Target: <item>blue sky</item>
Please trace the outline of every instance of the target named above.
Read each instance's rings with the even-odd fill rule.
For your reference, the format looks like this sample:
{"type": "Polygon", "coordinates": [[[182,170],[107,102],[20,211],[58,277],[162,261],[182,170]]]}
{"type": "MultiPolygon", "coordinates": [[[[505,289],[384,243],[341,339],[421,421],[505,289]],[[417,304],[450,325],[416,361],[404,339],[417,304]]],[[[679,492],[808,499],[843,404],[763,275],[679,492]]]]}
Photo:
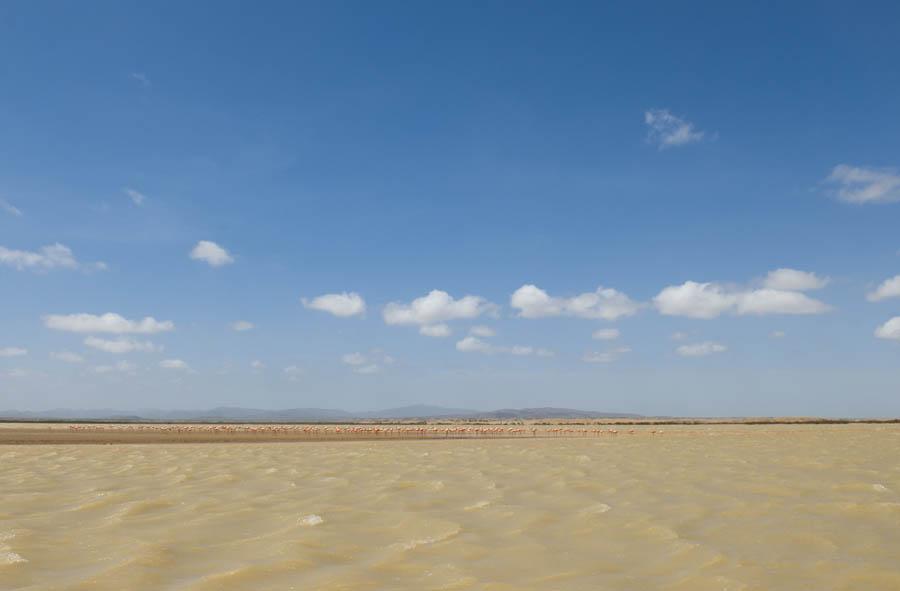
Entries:
{"type": "Polygon", "coordinates": [[[705,3],[323,3],[9,2],[0,10],[0,409],[92,408],[333,407],[364,410],[417,402],[478,408],[552,406],[672,415],[900,416],[900,319],[900,211],[900,10],[895,3],[792,3],[788,6],[705,3]]]}

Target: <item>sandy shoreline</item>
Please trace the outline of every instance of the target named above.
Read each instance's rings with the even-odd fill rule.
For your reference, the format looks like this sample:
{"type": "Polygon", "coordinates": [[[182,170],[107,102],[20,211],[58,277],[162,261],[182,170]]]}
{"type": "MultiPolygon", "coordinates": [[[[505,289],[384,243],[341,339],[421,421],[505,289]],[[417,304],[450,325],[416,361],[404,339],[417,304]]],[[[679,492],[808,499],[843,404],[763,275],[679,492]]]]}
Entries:
{"type": "Polygon", "coordinates": [[[621,434],[659,434],[655,429],[624,429],[612,427],[590,426],[573,427],[564,425],[550,426],[519,425],[513,426],[462,424],[454,425],[408,425],[386,424],[350,425],[270,424],[140,424],[26,423],[0,423],[0,445],[37,444],[224,443],[342,441],[383,441],[414,440],[544,438],[617,436],[621,434]]]}
{"type": "MultiPolygon", "coordinates": [[[[420,425],[391,423],[349,424],[170,423],[106,423],[12,422],[0,423],[0,445],[102,444],[240,443],[359,441],[396,441],[407,440],[597,438],[670,435],[680,433],[708,433],[710,428],[716,427],[716,431],[733,427],[768,426],[776,430],[791,426],[812,427],[836,424],[812,420],[732,421],[692,421],[668,422],[663,426],[657,421],[595,424],[534,422],[523,424],[489,424],[481,423],[427,424],[420,425]]],[[[847,428],[869,424],[892,424],[887,421],[843,421],[835,426],[847,428]]]]}

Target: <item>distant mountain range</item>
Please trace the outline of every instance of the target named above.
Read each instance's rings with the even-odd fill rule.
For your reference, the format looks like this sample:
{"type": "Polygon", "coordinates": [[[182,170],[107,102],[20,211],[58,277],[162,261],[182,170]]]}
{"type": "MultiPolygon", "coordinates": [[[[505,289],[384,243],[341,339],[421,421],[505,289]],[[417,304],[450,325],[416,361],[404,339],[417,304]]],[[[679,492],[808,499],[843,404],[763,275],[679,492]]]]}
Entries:
{"type": "Polygon", "coordinates": [[[548,407],[542,408],[502,409],[491,411],[486,411],[425,405],[414,405],[403,407],[364,412],[352,412],[336,409],[302,408],[274,410],[233,407],[219,407],[207,410],[169,410],[147,409],[128,411],[109,409],[54,409],[43,411],[0,411],[0,419],[55,420],[139,420],[162,421],[235,421],[290,422],[312,421],[319,422],[337,422],[384,419],[400,420],[417,419],[510,419],[617,418],[642,418],[635,414],[600,412],[548,407]]]}

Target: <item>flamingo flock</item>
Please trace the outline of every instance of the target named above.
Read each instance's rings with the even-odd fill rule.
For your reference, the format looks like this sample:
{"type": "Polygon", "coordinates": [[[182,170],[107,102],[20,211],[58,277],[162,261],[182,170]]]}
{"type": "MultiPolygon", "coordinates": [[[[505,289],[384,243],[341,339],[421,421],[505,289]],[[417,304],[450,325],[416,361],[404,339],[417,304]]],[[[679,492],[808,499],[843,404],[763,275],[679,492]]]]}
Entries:
{"type": "Polygon", "coordinates": [[[547,428],[489,425],[415,425],[334,425],[270,424],[72,424],[67,427],[70,432],[88,434],[145,435],[168,436],[176,440],[182,438],[192,440],[311,440],[446,439],[525,438],[577,438],[643,434],[662,435],[662,430],[635,429],[623,430],[596,427],[584,428],[561,426],[547,428]]]}

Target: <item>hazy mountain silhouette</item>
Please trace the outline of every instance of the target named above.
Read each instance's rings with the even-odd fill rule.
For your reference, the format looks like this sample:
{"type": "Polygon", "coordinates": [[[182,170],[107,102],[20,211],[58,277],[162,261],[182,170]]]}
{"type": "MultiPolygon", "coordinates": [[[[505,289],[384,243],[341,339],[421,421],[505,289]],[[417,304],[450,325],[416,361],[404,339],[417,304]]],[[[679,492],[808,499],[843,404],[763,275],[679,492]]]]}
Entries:
{"type": "Polygon", "coordinates": [[[437,418],[482,419],[601,418],[637,418],[642,415],[619,413],[613,413],[549,407],[545,408],[502,409],[491,411],[483,411],[427,405],[413,405],[374,411],[352,412],[338,409],[300,408],[275,410],[234,407],[218,407],[206,410],[169,410],[151,409],[129,410],[103,409],[54,409],[43,411],[0,411],[0,419],[87,420],[213,421],[270,421],[274,422],[321,421],[339,422],[343,421],[385,419],[433,419],[437,418]]]}

